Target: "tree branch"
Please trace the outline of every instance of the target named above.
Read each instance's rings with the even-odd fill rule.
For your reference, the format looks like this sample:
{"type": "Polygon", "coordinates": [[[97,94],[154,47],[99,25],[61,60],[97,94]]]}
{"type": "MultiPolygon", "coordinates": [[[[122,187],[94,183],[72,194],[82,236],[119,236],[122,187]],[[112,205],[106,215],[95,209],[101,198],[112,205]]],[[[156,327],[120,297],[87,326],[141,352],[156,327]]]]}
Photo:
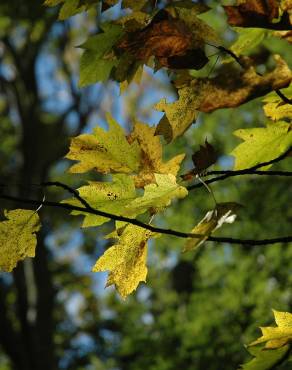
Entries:
{"type": "MultiPolygon", "coordinates": [[[[292,172],[286,171],[256,171],[257,169],[279,162],[288,156],[291,151],[291,146],[286,152],[282,154],[278,157],[272,160],[258,164],[249,168],[241,170],[233,171],[211,171],[207,172],[204,176],[206,176],[218,174],[222,174],[222,176],[218,176],[208,180],[204,181],[207,185],[208,184],[215,182],[224,180],[228,178],[243,175],[257,175],[280,176],[284,176],[288,177],[292,176],[292,172]]],[[[188,191],[204,186],[204,183],[196,183],[198,184],[191,185],[187,187],[188,191]]]]}
{"type": "MultiPolygon", "coordinates": [[[[71,211],[78,211],[86,213],[93,214],[104,217],[109,218],[113,220],[125,222],[135,225],[153,232],[185,238],[194,238],[205,237],[205,235],[192,233],[187,233],[175,230],[156,227],[142,222],[136,219],[117,215],[94,209],[90,206],[81,207],[68,204],[49,201],[45,201],[30,199],[26,199],[1,193],[0,195],[0,199],[10,200],[26,204],[32,205],[37,207],[41,205],[45,206],[65,209],[71,211]]],[[[209,236],[205,241],[222,242],[233,244],[252,245],[263,245],[292,242],[292,236],[280,237],[276,238],[259,240],[247,239],[240,239],[225,237],[213,237],[209,236]]],[[[62,187],[68,189],[67,185],[62,184],[62,187]]],[[[83,199],[78,195],[78,200],[83,199]]],[[[83,204],[87,204],[86,201],[83,200],[83,204]]],[[[75,193],[74,189],[69,189],[71,190],[75,193]]],[[[57,186],[61,186],[59,182],[57,186]]]]}

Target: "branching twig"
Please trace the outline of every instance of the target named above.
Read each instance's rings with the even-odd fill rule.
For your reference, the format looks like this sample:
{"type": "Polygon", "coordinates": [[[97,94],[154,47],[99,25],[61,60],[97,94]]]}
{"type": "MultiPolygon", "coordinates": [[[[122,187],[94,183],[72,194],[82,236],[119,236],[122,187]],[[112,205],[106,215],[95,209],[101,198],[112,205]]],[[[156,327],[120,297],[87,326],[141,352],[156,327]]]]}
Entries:
{"type": "MultiPolygon", "coordinates": [[[[285,176],[287,177],[292,176],[292,172],[286,171],[255,171],[258,169],[278,162],[286,158],[291,151],[290,147],[286,152],[282,154],[278,157],[272,160],[258,164],[247,169],[240,170],[236,171],[211,171],[206,173],[205,176],[217,174],[222,174],[222,176],[218,176],[211,179],[205,181],[206,184],[210,184],[214,182],[221,181],[231,177],[243,175],[258,175],[281,176],[285,176]]],[[[187,190],[191,190],[202,187],[204,185],[201,183],[196,183],[198,184],[191,185],[187,187],[187,190]]]]}
{"type": "MultiPolygon", "coordinates": [[[[125,222],[138,226],[151,231],[157,233],[175,236],[185,238],[199,238],[204,236],[204,235],[192,233],[186,233],[175,230],[156,227],[142,222],[136,219],[132,219],[127,217],[116,215],[106,212],[94,209],[90,206],[81,207],[68,204],[49,201],[43,201],[30,199],[26,199],[18,197],[12,196],[6,194],[0,193],[0,199],[4,199],[32,205],[37,206],[41,204],[44,206],[65,209],[71,211],[79,211],[85,213],[93,214],[104,217],[109,218],[113,220],[125,222]]],[[[253,245],[265,245],[279,243],[283,243],[292,242],[292,236],[281,237],[277,238],[259,240],[247,239],[238,239],[226,237],[213,237],[209,236],[206,240],[216,242],[223,242],[233,244],[239,244],[252,246],[253,245]]],[[[54,185],[60,186],[68,190],[69,186],[59,183],[55,183],[54,185]]],[[[74,194],[74,190],[70,188],[70,192],[74,194]]],[[[78,193],[78,198],[80,201],[80,197],[78,193]]],[[[77,194],[74,195],[77,197],[77,194]]]]}

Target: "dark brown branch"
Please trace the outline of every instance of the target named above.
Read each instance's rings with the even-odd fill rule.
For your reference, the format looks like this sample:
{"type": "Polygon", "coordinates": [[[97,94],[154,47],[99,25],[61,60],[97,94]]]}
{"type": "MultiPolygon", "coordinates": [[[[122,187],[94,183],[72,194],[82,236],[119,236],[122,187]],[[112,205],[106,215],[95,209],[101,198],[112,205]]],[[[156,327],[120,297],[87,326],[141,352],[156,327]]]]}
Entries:
{"type": "MultiPolygon", "coordinates": [[[[158,233],[180,237],[185,238],[198,238],[204,236],[204,235],[192,233],[187,233],[175,230],[156,227],[142,222],[136,219],[132,219],[127,217],[116,215],[106,212],[94,209],[90,207],[82,207],[70,205],[70,204],[47,201],[28,199],[7,195],[8,194],[0,194],[0,199],[10,200],[22,203],[31,205],[37,207],[41,205],[45,206],[65,209],[71,211],[76,211],[93,214],[104,217],[109,218],[113,220],[125,222],[138,226],[156,233],[158,233]]],[[[270,239],[257,240],[249,239],[238,239],[226,237],[213,237],[209,236],[205,241],[222,242],[233,244],[239,244],[252,246],[253,245],[265,245],[279,243],[285,243],[292,242],[292,236],[281,237],[270,239]]]]}
{"type": "MultiPolygon", "coordinates": [[[[205,181],[206,184],[210,184],[214,182],[221,181],[231,177],[243,175],[259,175],[282,176],[292,176],[292,173],[288,171],[255,171],[262,167],[276,163],[286,158],[291,151],[290,147],[286,152],[282,154],[278,157],[272,160],[258,164],[247,169],[240,170],[236,171],[211,171],[206,173],[207,177],[208,175],[221,174],[222,172],[222,176],[218,176],[211,179],[205,181]]],[[[196,183],[198,184],[191,185],[187,187],[187,190],[191,190],[202,187],[204,185],[201,183],[196,183]]]]}

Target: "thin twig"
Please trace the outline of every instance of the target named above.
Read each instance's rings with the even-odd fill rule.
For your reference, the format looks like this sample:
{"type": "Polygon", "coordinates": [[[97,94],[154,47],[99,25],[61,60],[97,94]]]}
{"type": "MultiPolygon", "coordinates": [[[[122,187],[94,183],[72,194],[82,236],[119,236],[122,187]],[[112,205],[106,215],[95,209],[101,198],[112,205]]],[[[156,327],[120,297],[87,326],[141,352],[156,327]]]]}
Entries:
{"type": "MultiPolygon", "coordinates": [[[[132,219],[127,217],[116,215],[106,212],[98,210],[92,208],[75,206],[68,204],[49,201],[43,201],[31,199],[26,199],[18,197],[12,196],[6,194],[0,193],[0,199],[4,199],[32,205],[38,206],[41,202],[43,206],[65,209],[71,211],[79,211],[85,213],[93,214],[104,217],[109,218],[113,220],[125,222],[138,226],[156,233],[170,235],[178,237],[187,238],[200,238],[205,235],[200,234],[190,233],[181,232],[176,230],[168,229],[161,228],[146,224],[136,219],[132,219]]],[[[279,243],[285,243],[292,242],[292,236],[281,237],[269,239],[256,240],[250,239],[240,239],[225,237],[213,237],[209,236],[205,241],[222,242],[233,244],[250,245],[248,246],[265,245],[279,243]]]]}
{"type": "MultiPolygon", "coordinates": [[[[210,184],[214,182],[221,181],[231,177],[243,175],[259,175],[282,176],[292,176],[291,172],[283,171],[255,171],[258,169],[278,162],[286,158],[291,151],[291,147],[289,149],[278,157],[272,160],[258,164],[247,169],[240,170],[234,171],[211,171],[206,173],[206,175],[220,174],[223,173],[222,176],[218,176],[211,179],[205,181],[206,184],[210,184]]],[[[204,186],[200,183],[196,183],[198,184],[191,185],[187,187],[189,191],[204,186]]]]}

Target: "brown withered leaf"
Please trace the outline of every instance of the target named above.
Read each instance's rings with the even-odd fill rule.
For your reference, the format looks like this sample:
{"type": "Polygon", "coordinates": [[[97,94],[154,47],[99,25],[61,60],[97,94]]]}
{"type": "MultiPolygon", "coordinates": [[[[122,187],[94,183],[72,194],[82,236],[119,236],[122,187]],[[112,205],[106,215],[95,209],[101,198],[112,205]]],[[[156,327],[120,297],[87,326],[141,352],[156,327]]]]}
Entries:
{"type": "Polygon", "coordinates": [[[266,95],[268,93],[274,90],[280,89],[288,86],[292,80],[292,73],[285,61],[276,55],[275,57],[276,65],[274,70],[262,76],[257,73],[254,67],[251,66],[241,72],[231,69],[229,74],[221,74],[211,79],[196,79],[191,82],[192,88],[196,89],[196,85],[201,85],[201,93],[202,98],[198,107],[193,107],[202,112],[208,113],[220,108],[229,108],[236,107],[255,98],[266,95]]]}
{"type": "Polygon", "coordinates": [[[217,155],[214,148],[211,144],[208,143],[207,138],[205,141],[205,147],[204,145],[200,145],[200,149],[193,154],[192,156],[192,160],[195,166],[195,173],[198,174],[202,172],[215,163],[217,159],[217,155]]]}
{"type": "Polygon", "coordinates": [[[277,0],[247,0],[243,2],[239,0],[237,2],[237,6],[224,6],[224,9],[227,15],[228,19],[228,23],[233,26],[246,27],[266,28],[270,29],[281,30],[291,30],[291,23],[289,17],[288,11],[284,11],[279,21],[278,22],[272,21],[278,18],[280,14],[279,10],[280,2],[277,0]]]}
{"type": "Polygon", "coordinates": [[[137,59],[146,61],[152,56],[156,57],[161,66],[178,69],[183,68],[200,69],[209,61],[203,50],[195,44],[192,33],[188,26],[182,20],[172,17],[166,10],[160,10],[152,20],[148,26],[139,31],[131,32],[126,34],[117,45],[117,51],[123,52],[127,52],[132,55],[137,59]]]}
{"type": "Polygon", "coordinates": [[[213,78],[206,78],[180,79],[176,84],[178,88],[178,100],[168,103],[164,98],[154,106],[156,110],[165,112],[156,129],[156,135],[163,135],[167,142],[170,142],[183,134],[191,125],[195,120],[199,111],[208,113],[221,108],[231,108],[236,107],[258,97],[263,96],[272,91],[283,88],[288,86],[292,79],[292,73],[285,61],[278,56],[275,56],[276,66],[273,71],[269,72],[262,76],[257,73],[254,67],[250,65],[249,58],[243,58],[245,68],[240,70],[230,68],[230,67],[213,78]]]}

